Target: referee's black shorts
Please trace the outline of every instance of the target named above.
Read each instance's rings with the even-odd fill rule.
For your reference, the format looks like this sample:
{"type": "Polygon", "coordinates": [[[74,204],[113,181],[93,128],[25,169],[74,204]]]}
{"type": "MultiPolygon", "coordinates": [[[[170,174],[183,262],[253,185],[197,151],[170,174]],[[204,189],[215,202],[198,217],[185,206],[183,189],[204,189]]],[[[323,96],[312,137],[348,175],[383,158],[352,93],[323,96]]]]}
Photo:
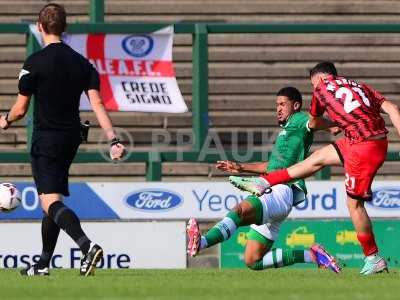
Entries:
{"type": "Polygon", "coordinates": [[[38,194],[45,194],[58,193],[69,197],[68,181],[69,169],[81,142],[81,138],[79,133],[73,133],[61,131],[37,131],[33,133],[31,153],[31,164],[33,177],[36,185],[38,194]]]}

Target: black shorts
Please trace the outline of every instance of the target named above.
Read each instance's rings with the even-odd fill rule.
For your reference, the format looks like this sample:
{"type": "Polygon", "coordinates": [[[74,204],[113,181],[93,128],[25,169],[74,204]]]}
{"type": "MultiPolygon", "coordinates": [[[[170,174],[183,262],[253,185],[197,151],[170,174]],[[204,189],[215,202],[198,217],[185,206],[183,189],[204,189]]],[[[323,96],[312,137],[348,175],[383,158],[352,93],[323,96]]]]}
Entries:
{"type": "Polygon", "coordinates": [[[31,164],[33,177],[36,185],[38,194],[45,194],[58,193],[69,197],[68,181],[69,169],[79,147],[81,140],[79,133],[75,133],[51,131],[42,131],[33,133],[31,153],[31,164]]]}

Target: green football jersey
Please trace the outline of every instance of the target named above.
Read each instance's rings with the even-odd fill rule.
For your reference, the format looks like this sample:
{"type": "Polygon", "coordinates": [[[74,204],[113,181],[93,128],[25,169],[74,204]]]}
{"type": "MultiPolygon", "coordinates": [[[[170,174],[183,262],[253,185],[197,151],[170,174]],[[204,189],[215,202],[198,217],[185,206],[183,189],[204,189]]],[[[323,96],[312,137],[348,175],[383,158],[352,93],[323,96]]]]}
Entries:
{"type": "MultiPolygon", "coordinates": [[[[269,157],[267,169],[267,172],[287,168],[303,160],[308,156],[309,150],[313,142],[313,132],[308,127],[308,114],[301,112],[296,112],[290,116],[285,125],[281,126],[282,128],[277,137],[274,144],[273,149],[269,157]]],[[[302,179],[289,183],[289,186],[293,184],[306,194],[307,192],[304,179],[302,179]]]]}

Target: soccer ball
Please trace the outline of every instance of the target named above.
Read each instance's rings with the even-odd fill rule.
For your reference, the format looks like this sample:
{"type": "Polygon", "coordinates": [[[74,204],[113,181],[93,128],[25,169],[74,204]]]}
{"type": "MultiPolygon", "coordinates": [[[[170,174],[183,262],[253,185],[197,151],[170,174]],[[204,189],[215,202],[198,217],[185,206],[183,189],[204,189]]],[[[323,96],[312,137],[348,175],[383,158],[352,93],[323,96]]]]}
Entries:
{"type": "Polygon", "coordinates": [[[21,195],[18,189],[13,184],[9,183],[0,183],[0,211],[7,212],[8,212],[13,210],[21,204],[21,195]]]}

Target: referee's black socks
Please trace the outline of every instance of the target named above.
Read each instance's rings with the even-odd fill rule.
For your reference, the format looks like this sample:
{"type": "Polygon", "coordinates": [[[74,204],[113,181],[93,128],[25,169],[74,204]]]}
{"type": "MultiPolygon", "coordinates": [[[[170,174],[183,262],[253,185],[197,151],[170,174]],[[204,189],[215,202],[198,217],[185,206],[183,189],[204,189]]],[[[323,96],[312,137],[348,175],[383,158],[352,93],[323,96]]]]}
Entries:
{"type": "Polygon", "coordinates": [[[40,269],[42,268],[49,267],[51,258],[52,258],[59,234],[61,228],[47,215],[43,215],[41,231],[42,235],[42,244],[43,246],[42,251],[38,265],[40,269]]]}
{"type": "Polygon", "coordinates": [[[81,227],[80,220],[72,210],[67,207],[61,201],[57,201],[50,205],[48,210],[48,214],[58,226],[68,234],[77,244],[84,255],[88,253],[90,246],[90,240],[83,231],[81,227]]]}

